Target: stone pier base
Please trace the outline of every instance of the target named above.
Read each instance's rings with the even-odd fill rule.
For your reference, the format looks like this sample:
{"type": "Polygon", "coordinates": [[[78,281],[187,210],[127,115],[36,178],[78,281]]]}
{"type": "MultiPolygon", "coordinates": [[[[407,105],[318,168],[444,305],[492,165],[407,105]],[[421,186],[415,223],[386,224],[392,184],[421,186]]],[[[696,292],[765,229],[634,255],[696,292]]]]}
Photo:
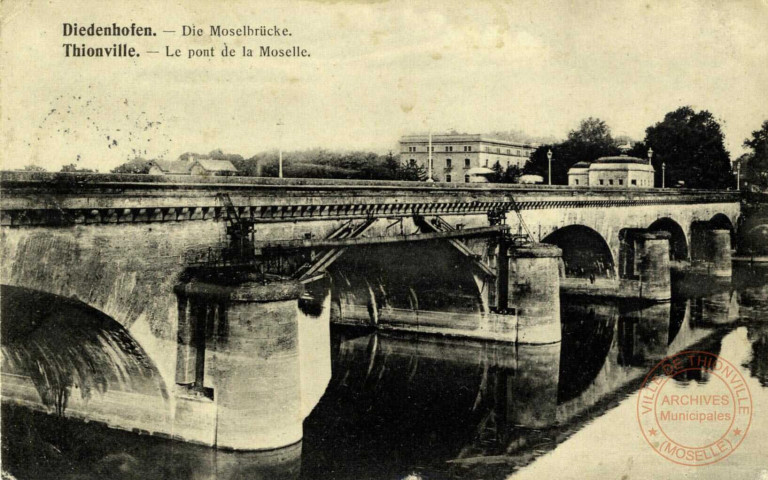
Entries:
{"type": "Polygon", "coordinates": [[[199,422],[202,429],[196,433],[211,438],[215,447],[238,450],[257,450],[283,447],[301,441],[303,416],[301,404],[301,390],[297,300],[302,291],[300,283],[287,281],[264,284],[251,282],[230,286],[193,282],[180,285],[176,289],[181,309],[190,313],[180,324],[179,370],[177,376],[180,392],[178,405],[188,410],[191,403],[209,403],[215,414],[215,421],[210,424],[193,413],[183,420],[184,424],[199,422]],[[187,341],[194,342],[195,356],[187,354],[187,341]],[[194,381],[190,376],[192,371],[197,372],[194,381]],[[185,329],[191,329],[192,335],[186,334],[185,329]]]}
{"type": "Polygon", "coordinates": [[[509,271],[507,295],[508,295],[507,305],[516,311],[517,329],[517,340],[522,343],[552,343],[561,341],[559,275],[558,266],[562,251],[553,245],[539,244],[530,246],[512,248],[509,253],[509,271]]]}
{"type": "Polygon", "coordinates": [[[619,296],[627,298],[640,298],[653,301],[668,301],[671,297],[671,278],[669,252],[669,242],[670,234],[666,232],[639,233],[633,237],[635,243],[634,262],[636,266],[633,270],[633,276],[629,278],[622,278],[620,282],[620,292],[619,296]]]}

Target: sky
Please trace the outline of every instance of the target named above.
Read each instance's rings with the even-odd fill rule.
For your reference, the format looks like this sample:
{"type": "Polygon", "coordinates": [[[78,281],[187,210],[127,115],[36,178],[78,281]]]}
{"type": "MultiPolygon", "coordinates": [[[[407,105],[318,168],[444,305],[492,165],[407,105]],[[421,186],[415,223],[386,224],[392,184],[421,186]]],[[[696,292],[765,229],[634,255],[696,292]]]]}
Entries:
{"type": "Polygon", "coordinates": [[[744,152],[742,143],[768,116],[768,0],[700,1],[482,1],[470,3],[455,1],[309,2],[169,1],[36,1],[4,0],[2,4],[0,107],[4,147],[0,162],[5,169],[32,164],[55,170],[70,163],[106,171],[133,157],[172,159],[185,152],[207,152],[217,149],[246,156],[280,147],[286,150],[314,148],[396,151],[400,135],[416,132],[455,130],[472,134],[516,129],[533,136],[564,138],[582,119],[591,116],[605,120],[615,134],[642,140],[646,128],[683,104],[710,111],[721,121],[732,159],[744,152]],[[64,22],[83,25],[136,24],[153,27],[156,37],[63,37],[64,22]],[[63,44],[71,42],[95,47],[124,42],[138,49],[139,58],[65,58],[63,44]],[[234,27],[245,25],[288,27],[291,37],[214,38],[208,35],[211,24],[234,27]],[[259,58],[259,47],[291,48],[295,45],[310,52],[307,58],[259,58]],[[215,49],[214,58],[187,58],[188,49],[215,49]],[[183,24],[205,29],[205,36],[181,36],[183,24]],[[239,55],[224,59],[220,53],[225,43],[239,55]],[[166,57],[165,48],[182,50],[182,58],[166,57]],[[253,58],[240,56],[243,45],[256,51],[253,58]]]}

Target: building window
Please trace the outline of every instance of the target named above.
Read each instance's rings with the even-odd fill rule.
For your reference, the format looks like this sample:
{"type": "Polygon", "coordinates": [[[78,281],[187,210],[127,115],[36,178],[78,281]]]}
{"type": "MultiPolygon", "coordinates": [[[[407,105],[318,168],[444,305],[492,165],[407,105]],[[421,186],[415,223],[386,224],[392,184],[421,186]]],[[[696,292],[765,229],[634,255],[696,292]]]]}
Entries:
{"type": "Polygon", "coordinates": [[[575,184],[575,185],[579,185],[579,180],[577,179],[574,180],[575,184]]]}
{"type": "Polygon", "coordinates": [[[631,185],[632,185],[636,186],[637,184],[637,180],[633,179],[632,181],[631,179],[631,185]]]}
{"type": "Polygon", "coordinates": [[[409,160],[409,163],[416,163],[416,160],[412,158],[409,160]]]}
{"type": "MultiPolygon", "coordinates": [[[[469,168],[471,164],[471,160],[469,158],[465,158],[464,164],[465,168],[469,168]]],[[[486,161],[487,163],[487,160],[486,161]]]]}
{"type": "Polygon", "coordinates": [[[511,150],[510,149],[506,149],[506,153],[509,155],[511,152],[511,150]]]}
{"type": "Polygon", "coordinates": [[[496,147],[496,153],[500,153],[501,149],[498,147],[496,147]]]}
{"type": "Polygon", "coordinates": [[[450,183],[452,180],[452,178],[450,174],[447,174],[445,177],[445,181],[450,183]]]}
{"type": "Polygon", "coordinates": [[[446,168],[452,168],[452,160],[449,158],[447,158],[446,161],[446,168]]]}
{"type": "Polygon", "coordinates": [[[600,179],[599,182],[600,185],[604,185],[604,180],[602,179],[600,179]]]}
{"type": "Polygon", "coordinates": [[[487,168],[488,168],[488,159],[486,159],[485,162],[484,166],[487,168]]]}
{"type": "Polygon", "coordinates": [[[446,146],[445,149],[446,152],[451,152],[453,151],[453,147],[451,146],[446,146]]]}
{"type": "Polygon", "coordinates": [[[623,185],[623,179],[619,179],[618,181],[619,185],[623,185]]]}
{"type": "Polygon", "coordinates": [[[416,152],[416,147],[414,146],[409,146],[408,149],[409,152],[416,152]]]}
{"type": "Polygon", "coordinates": [[[469,175],[465,175],[465,183],[469,183],[470,181],[470,177],[469,175]]]}
{"type": "Polygon", "coordinates": [[[485,151],[488,152],[490,151],[490,147],[489,146],[485,146],[485,151]]]}
{"type": "Polygon", "coordinates": [[[472,147],[470,146],[464,146],[464,152],[470,152],[472,151],[472,147]]]}

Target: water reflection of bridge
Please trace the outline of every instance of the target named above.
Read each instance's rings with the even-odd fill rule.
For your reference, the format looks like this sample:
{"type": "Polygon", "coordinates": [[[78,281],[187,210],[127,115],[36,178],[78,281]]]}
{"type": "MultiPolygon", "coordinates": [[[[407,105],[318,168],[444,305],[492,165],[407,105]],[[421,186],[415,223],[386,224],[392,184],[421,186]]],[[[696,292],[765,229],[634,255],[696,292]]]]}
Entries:
{"type": "MultiPolygon", "coordinates": [[[[562,343],[545,345],[520,345],[382,332],[364,335],[345,329],[334,335],[333,378],[326,395],[305,425],[306,441],[313,442],[319,434],[327,443],[339,442],[339,447],[360,455],[373,476],[386,473],[378,462],[386,458],[399,458],[398,463],[424,464],[424,449],[436,455],[432,468],[445,468],[445,460],[456,469],[491,463],[520,466],[565,439],[591,418],[598,416],[635,390],[652,366],[666,356],[693,346],[718,354],[720,338],[729,330],[717,327],[739,323],[739,299],[759,294],[765,302],[766,288],[731,291],[730,287],[710,294],[706,299],[676,297],[671,303],[639,305],[633,302],[565,299],[562,308],[563,327],[562,343]],[[338,418],[332,425],[315,423],[318,418],[338,418]],[[378,451],[373,459],[366,451],[378,451]],[[440,438],[440,449],[434,444],[440,438]]],[[[764,344],[756,341],[752,372],[759,377],[768,367],[764,344]]],[[[349,467],[340,462],[335,466],[342,470],[349,467]]],[[[304,462],[312,462],[311,454],[304,462]]]]}

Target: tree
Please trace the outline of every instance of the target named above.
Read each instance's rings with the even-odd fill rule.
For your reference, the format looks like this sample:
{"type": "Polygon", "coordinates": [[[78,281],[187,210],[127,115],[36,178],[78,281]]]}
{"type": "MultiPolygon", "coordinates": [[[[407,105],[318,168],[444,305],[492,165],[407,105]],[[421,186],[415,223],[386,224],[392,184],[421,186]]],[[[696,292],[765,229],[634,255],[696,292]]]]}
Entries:
{"type": "Polygon", "coordinates": [[[91,169],[83,168],[79,168],[76,164],[72,163],[67,165],[62,166],[60,172],[69,173],[90,173],[99,172],[91,169]]]}
{"type": "Polygon", "coordinates": [[[499,161],[496,161],[494,165],[490,168],[494,173],[488,177],[491,183],[518,183],[521,172],[520,168],[516,165],[509,165],[506,169],[502,167],[499,161]]]}
{"type": "Polygon", "coordinates": [[[504,175],[504,170],[499,161],[497,161],[492,165],[491,169],[493,172],[493,174],[489,176],[489,181],[492,183],[502,183],[504,175]]]}
{"type": "Polygon", "coordinates": [[[120,165],[111,170],[111,173],[118,173],[141,174],[148,174],[150,169],[150,161],[138,157],[130,161],[120,165]]]}
{"type": "Polygon", "coordinates": [[[40,166],[36,165],[26,165],[20,170],[27,172],[44,172],[47,170],[46,169],[40,166]]]}
{"type": "Polygon", "coordinates": [[[666,186],[673,186],[684,182],[685,187],[723,189],[733,185],[729,155],[724,145],[724,138],[720,125],[710,112],[703,110],[697,113],[688,105],[666,114],[662,121],[646,129],[645,145],[653,149],[653,165],[656,171],[656,184],[661,185],[662,164],[666,164],[666,186]]]}
{"type": "Polygon", "coordinates": [[[574,143],[578,143],[586,145],[591,145],[609,147],[614,145],[614,141],[611,135],[610,129],[604,121],[593,117],[589,117],[581,121],[578,128],[569,132],[568,136],[568,140],[574,143]]]}
{"type": "Polygon", "coordinates": [[[762,123],[761,129],[752,132],[752,136],[744,141],[743,146],[753,150],[743,164],[743,169],[741,173],[746,181],[750,185],[754,185],[763,190],[768,189],[768,119],[762,123]]]}
{"type": "Polygon", "coordinates": [[[398,179],[406,181],[423,181],[427,180],[427,172],[424,166],[419,165],[415,160],[412,159],[402,167],[399,174],[398,179]]]}
{"type": "Polygon", "coordinates": [[[527,174],[541,175],[547,182],[549,167],[548,151],[552,150],[552,183],[564,185],[568,183],[567,171],[575,164],[580,161],[591,162],[601,157],[617,155],[619,151],[611,134],[610,129],[605,122],[597,118],[590,117],[581,121],[578,128],[570,131],[567,138],[564,142],[539,146],[533,153],[522,171],[527,174]]]}
{"type": "Polygon", "coordinates": [[[511,165],[506,168],[504,172],[503,183],[518,183],[519,179],[522,174],[522,170],[516,165],[511,165]]]}

